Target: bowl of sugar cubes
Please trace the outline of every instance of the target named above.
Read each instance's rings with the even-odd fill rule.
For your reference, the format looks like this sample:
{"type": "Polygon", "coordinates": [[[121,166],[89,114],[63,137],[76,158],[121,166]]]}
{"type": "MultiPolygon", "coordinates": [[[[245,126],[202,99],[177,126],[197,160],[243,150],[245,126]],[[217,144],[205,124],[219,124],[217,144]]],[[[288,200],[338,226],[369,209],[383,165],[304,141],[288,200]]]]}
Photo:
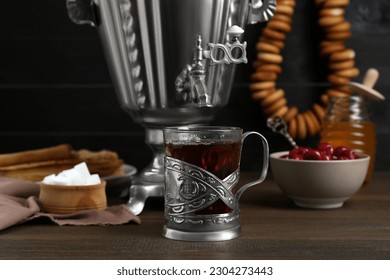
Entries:
{"type": "Polygon", "coordinates": [[[107,201],[105,189],[106,182],[100,178],[98,174],[90,174],[87,164],[83,162],[76,165],[72,168],[61,172],[57,174],[53,174],[46,176],[40,184],[40,191],[39,198],[45,213],[58,214],[69,214],[86,210],[104,210],[107,206],[107,201]]]}

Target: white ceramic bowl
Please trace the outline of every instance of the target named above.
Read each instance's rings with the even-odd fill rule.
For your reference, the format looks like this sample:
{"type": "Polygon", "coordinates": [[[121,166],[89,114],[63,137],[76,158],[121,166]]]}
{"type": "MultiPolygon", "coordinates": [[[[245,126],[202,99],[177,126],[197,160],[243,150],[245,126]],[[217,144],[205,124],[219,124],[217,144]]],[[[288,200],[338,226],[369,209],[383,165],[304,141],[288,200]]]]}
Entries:
{"type": "Polygon", "coordinates": [[[367,172],[370,158],[368,155],[360,155],[361,159],[347,160],[335,160],[327,161],[305,160],[296,160],[280,158],[283,155],[288,154],[288,150],[282,152],[272,153],[270,156],[270,164],[273,177],[280,188],[286,195],[292,199],[297,206],[308,208],[315,208],[322,209],[337,208],[343,206],[344,202],[352,196],[359,190],[363,183],[367,172]]]}

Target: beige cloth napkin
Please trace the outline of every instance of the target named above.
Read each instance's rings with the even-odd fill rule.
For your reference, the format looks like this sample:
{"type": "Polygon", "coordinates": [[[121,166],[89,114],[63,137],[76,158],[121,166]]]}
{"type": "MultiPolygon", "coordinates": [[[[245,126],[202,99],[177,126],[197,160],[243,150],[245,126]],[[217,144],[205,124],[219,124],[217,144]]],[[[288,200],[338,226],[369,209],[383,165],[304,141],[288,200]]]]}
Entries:
{"type": "Polygon", "coordinates": [[[48,218],[55,223],[59,225],[116,225],[125,224],[130,222],[141,223],[140,218],[136,216],[123,204],[109,207],[105,211],[88,210],[66,215],[44,213],[38,198],[40,188],[38,184],[32,182],[0,177],[0,230],[35,219],[42,217],[48,218]]]}

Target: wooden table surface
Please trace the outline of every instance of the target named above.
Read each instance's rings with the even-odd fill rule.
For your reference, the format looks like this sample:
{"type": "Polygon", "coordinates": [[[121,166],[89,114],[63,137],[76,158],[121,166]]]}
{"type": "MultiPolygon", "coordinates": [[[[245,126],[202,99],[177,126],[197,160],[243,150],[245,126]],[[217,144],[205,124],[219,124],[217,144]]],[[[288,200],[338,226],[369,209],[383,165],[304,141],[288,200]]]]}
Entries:
{"type": "MultiPolygon", "coordinates": [[[[0,259],[149,259],[390,259],[390,173],[376,173],[368,187],[362,189],[341,208],[330,210],[311,210],[298,208],[280,191],[273,180],[269,179],[264,183],[249,190],[244,194],[240,203],[242,234],[240,238],[234,240],[221,242],[185,242],[169,240],[161,236],[164,220],[162,199],[150,199],[140,216],[142,221],[141,225],[131,224],[116,226],[59,226],[40,221],[12,227],[0,232],[0,259]]],[[[253,174],[241,174],[241,184],[251,179],[253,174]]]]}

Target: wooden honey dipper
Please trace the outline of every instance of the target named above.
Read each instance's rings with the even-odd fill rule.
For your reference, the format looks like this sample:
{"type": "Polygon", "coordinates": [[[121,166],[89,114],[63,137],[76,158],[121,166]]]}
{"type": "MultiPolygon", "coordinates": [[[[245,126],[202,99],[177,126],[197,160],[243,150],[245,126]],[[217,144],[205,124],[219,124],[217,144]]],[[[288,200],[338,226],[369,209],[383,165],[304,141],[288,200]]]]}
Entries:
{"type": "Polygon", "coordinates": [[[379,73],[377,69],[371,68],[372,69],[368,69],[363,79],[362,83],[353,82],[349,82],[349,86],[352,90],[358,94],[365,96],[371,99],[378,100],[385,100],[385,97],[380,93],[374,89],[373,88],[377,81],[379,77],[379,73]]]}

